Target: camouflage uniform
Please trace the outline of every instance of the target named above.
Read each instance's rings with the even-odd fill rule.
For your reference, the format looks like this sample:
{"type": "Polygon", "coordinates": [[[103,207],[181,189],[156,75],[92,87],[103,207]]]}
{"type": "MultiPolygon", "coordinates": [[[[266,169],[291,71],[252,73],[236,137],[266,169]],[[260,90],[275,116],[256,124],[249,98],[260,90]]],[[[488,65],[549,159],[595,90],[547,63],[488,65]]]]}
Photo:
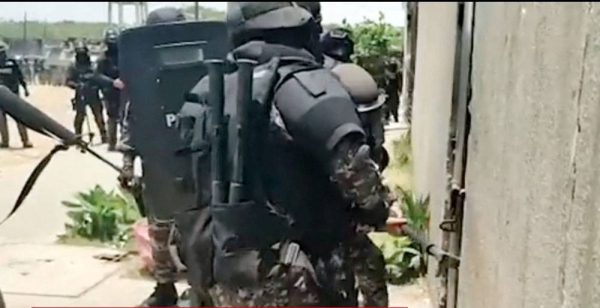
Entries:
{"type": "MultiPolygon", "coordinates": [[[[155,215],[146,209],[149,227],[149,236],[151,240],[152,254],[155,265],[153,275],[158,284],[165,285],[172,285],[176,282],[178,270],[174,263],[169,250],[169,239],[173,224],[173,220],[162,220],[155,217],[155,215]]],[[[128,181],[132,180],[134,176],[134,162],[138,154],[131,142],[129,123],[131,120],[130,103],[127,101],[124,111],[119,143],[117,146],[117,150],[123,153],[123,174],[119,177],[122,184],[126,187],[128,181]]]]}
{"type": "MultiPolygon", "coordinates": [[[[366,234],[358,233],[347,241],[346,245],[350,251],[349,260],[354,269],[359,289],[362,294],[365,306],[378,306],[383,307],[388,306],[388,296],[386,278],[385,262],[382,252],[375,245],[366,234]]],[[[348,67],[350,60],[354,44],[345,32],[335,29],[321,36],[321,42],[324,48],[325,56],[324,67],[331,70],[336,74],[344,74],[336,71],[343,67],[341,71],[345,71],[345,76],[338,76],[351,95],[358,107],[359,114],[361,111],[360,104],[364,101],[370,103],[378,99],[378,90],[374,80],[371,82],[372,78],[367,72],[356,66],[352,67],[361,72],[350,71],[348,67]]],[[[381,166],[379,155],[381,151],[383,140],[368,139],[371,143],[371,153],[381,166]]],[[[362,124],[366,127],[371,126],[367,123],[370,119],[361,117],[362,124]]],[[[374,133],[383,139],[383,131],[375,132],[365,128],[370,133],[374,133]]]]}
{"type": "MultiPolygon", "coordinates": [[[[383,225],[388,215],[387,192],[381,181],[378,166],[371,158],[358,117],[354,114],[350,98],[329,73],[320,68],[309,51],[311,20],[310,15],[288,3],[282,2],[259,3],[229,2],[227,16],[236,58],[257,60],[259,66],[264,65],[273,57],[290,57],[303,64],[302,69],[315,67],[309,74],[289,78],[274,94],[265,144],[254,154],[263,162],[275,157],[282,159],[272,163],[271,168],[260,168],[261,177],[280,184],[270,186],[266,183],[264,192],[273,212],[289,210],[284,216],[292,221],[289,226],[281,228],[276,237],[264,238],[272,234],[255,227],[245,239],[239,232],[246,230],[234,216],[244,212],[229,204],[211,204],[213,224],[211,233],[214,250],[214,261],[211,265],[213,284],[209,292],[217,306],[358,306],[355,277],[351,267],[348,241],[354,234],[352,219],[363,225],[375,227],[383,225]],[[333,113],[330,119],[306,116],[306,109],[295,114],[289,109],[296,104],[304,104],[302,108],[330,106],[329,102],[340,103],[340,116],[333,113]],[[282,244],[282,237],[297,245],[292,262],[287,258],[291,245],[282,244]],[[289,161],[298,163],[295,167],[299,174],[290,177],[286,165],[289,161]],[[283,36],[279,30],[293,31],[277,46],[272,43],[283,36]],[[296,37],[294,31],[304,40],[292,42],[296,37]],[[252,240],[257,234],[261,241],[252,240]],[[265,35],[264,41],[256,38],[265,35]]],[[[225,110],[232,112],[233,98],[237,84],[233,73],[225,78],[225,110]]],[[[192,92],[203,98],[207,98],[208,84],[206,77],[192,92]]],[[[232,116],[228,133],[233,133],[237,117],[232,116]]],[[[269,218],[258,215],[263,225],[270,224],[269,218]]],[[[260,87],[261,77],[254,77],[254,85],[260,87]]],[[[318,112],[313,108],[310,114],[331,114],[318,112]]],[[[257,202],[256,211],[264,209],[257,202]]]]}
{"type": "Polygon", "coordinates": [[[360,233],[350,239],[346,244],[350,252],[349,259],[354,271],[358,283],[358,287],[364,299],[364,306],[369,307],[389,307],[389,300],[386,279],[385,260],[381,251],[370,239],[365,233],[360,233]]]}
{"type": "MultiPolygon", "coordinates": [[[[388,307],[389,302],[386,279],[385,261],[382,252],[363,231],[357,231],[345,244],[349,251],[348,257],[358,284],[359,289],[363,296],[365,306],[388,307]]],[[[362,170],[354,173],[350,167],[351,157],[358,157],[368,155],[367,147],[363,147],[357,150],[349,150],[346,159],[340,161],[337,170],[340,183],[347,198],[354,200],[359,204],[368,204],[370,199],[389,198],[389,190],[381,184],[381,178],[378,166],[370,159],[365,159],[365,164],[362,170]]],[[[366,219],[370,221],[370,217],[359,217],[365,214],[358,214],[357,222],[366,219]]]]}

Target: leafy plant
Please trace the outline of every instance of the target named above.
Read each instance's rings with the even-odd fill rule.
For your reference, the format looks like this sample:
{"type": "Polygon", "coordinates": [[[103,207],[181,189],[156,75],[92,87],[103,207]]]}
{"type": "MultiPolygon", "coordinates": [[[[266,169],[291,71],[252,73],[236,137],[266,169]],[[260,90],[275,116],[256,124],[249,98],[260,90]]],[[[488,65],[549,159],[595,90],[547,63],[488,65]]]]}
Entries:
{"type": "Polygon", "coordinates": [[[400,138],[392,141],[392,154],[391,165],[393,168],[402,169],[408,166],[412,165],[412,160],[413,156],[412,153],[412,149],[411,130],[410,129],[400,138]]]}
{"type": "Polygon", "coordinates": [[[421,232],[425,232],[428,230],[430,214],[429,207],[429,196],[425,197],[418,196],[416,193],[402,189],[401,187],[397,186],[395,191],[399,192],[403,200],[400,206],[403,214],[407,221],[408,226],[417,231],[421,232]]]}
{"type": "MultiPolygon", "coordinates": [[[[427,267],[427,262],[426,253],[423,247],[414,242],[408,237],[394,237],[387,234],[377,234],[370,234],[374,242],[382,251],[386,264],[387,279],[390,283],[397,284],[404,284],[422,276],[426,273],[427,267]]],[[[422,232],[426,234],[429,222],[429,197],[422,198],[412,192],[396,187],[401,197],[401,208],[410,228],[416,231],[422,232]]]]}
{"type": "Polygon", "coordinates": [[[109,243],[121,247],[131,238],[131,226],[140,217],[137,212],[135,200],[125,193],[118,194],[113,191],[108,192],[98,185],[87,192],[80,192],[75,195],[76,202],[67,201],[63,201],[62,204],[70,209],[67,214],[71,221],[65,225],[66,231],[65,237],[76,238],[82,238],[93,241],[98,241],[104,243],[109,243]]]}

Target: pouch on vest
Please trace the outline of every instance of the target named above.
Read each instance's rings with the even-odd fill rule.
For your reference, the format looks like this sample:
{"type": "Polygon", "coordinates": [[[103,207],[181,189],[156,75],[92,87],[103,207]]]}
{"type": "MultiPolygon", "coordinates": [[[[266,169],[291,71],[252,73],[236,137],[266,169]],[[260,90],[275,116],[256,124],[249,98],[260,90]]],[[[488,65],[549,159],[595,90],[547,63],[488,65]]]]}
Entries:
{"type": "Polygon", "coordinates": [[[177,127],[182,141],[183,141],[184,147],[176,152],[180,155],[190,155],[192,164],[192,173],[196,195],[196,204],[203,206],[208,206],[210,201],[210,142],[211,142],[210,129],[211,109],[206,103],[198,101],[189,101],[184,104],[178,115],[177,127]]]}

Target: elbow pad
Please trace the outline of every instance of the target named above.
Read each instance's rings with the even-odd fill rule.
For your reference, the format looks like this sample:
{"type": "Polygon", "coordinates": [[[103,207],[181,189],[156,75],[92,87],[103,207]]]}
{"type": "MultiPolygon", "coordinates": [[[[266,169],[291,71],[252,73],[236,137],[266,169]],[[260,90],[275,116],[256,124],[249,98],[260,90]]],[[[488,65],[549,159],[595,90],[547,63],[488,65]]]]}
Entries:
{"type": "Polygon", "coordinates": [[[311,152],[319,158],[327,161],[331,159],[334,147],[346,136],[352,134],[364,135],[360,120],[356,113],[354,104],[341,84],[326,69],[316,69],[318,70],[305,71],[297,73],[280,87],[275,96],[275,104],[281,115],[288,131],[294,140],[302,147],[311,152]]]}

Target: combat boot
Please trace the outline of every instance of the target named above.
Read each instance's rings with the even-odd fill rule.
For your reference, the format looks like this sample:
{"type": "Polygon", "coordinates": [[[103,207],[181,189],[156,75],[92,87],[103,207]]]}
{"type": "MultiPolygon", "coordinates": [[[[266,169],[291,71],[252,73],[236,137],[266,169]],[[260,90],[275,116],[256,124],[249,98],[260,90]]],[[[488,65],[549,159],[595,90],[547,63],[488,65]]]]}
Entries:
{"type": "Polygon", "coordinates": [[[178,299],[178,295],[174,283],[158,283],[155,287],[154,291],[147,299],[143,301],[140,307],[173,307],[177,305],[178,299]]]}

